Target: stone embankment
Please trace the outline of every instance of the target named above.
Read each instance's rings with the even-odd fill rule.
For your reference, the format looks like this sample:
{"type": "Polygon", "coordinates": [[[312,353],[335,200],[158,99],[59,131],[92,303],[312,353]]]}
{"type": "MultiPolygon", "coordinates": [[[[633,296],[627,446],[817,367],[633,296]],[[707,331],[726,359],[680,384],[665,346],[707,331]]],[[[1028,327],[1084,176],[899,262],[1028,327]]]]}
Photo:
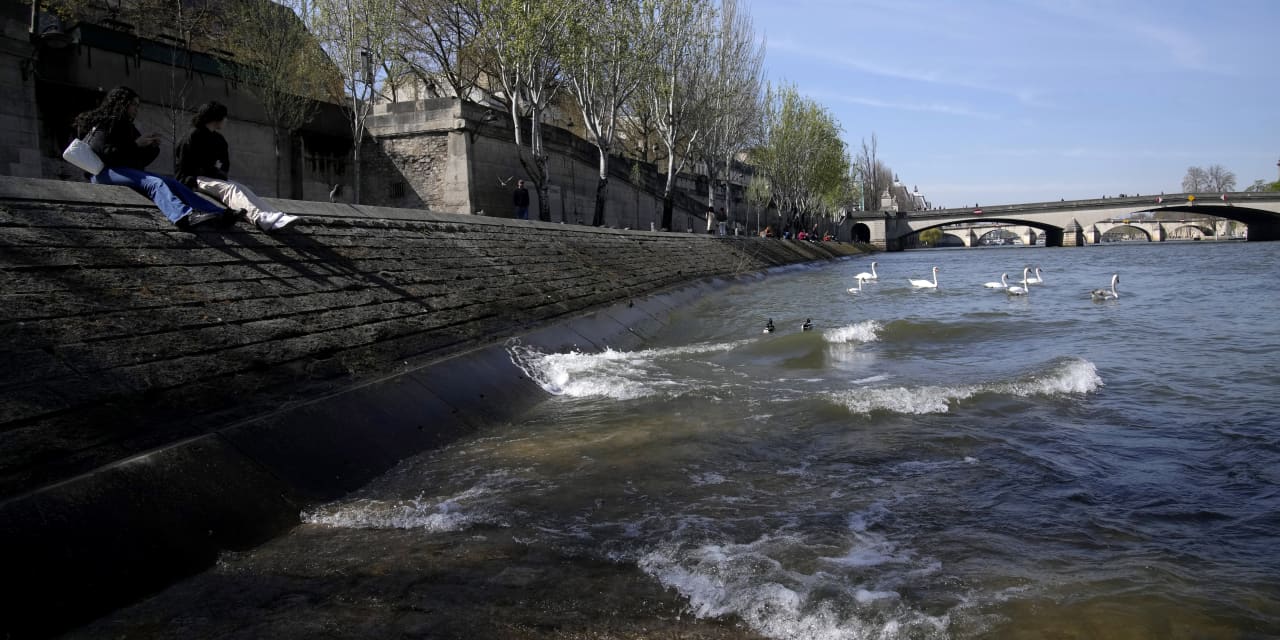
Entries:
{"type": "Polygon", "coordinates": [[[307,222],[270,236],[242,224],[232,229],[185,233],[168,224],[149,202],[124,188],[0,177],[0,498],[0,559],[12,590],[0,636],[43,635],[100,613],[212,563],[219,551],[255,545],[295,525],[302,505],[343,495],[407,457],[483,425],[510,419],[546,397],[510,360],[502,341],[515,338],[545,350],[632,348],[662,328],[669,310],[709,290],[778,266],[829,260],[862,252],[850,245],[614,230],[328,203],[275,201],[307,222]]]}

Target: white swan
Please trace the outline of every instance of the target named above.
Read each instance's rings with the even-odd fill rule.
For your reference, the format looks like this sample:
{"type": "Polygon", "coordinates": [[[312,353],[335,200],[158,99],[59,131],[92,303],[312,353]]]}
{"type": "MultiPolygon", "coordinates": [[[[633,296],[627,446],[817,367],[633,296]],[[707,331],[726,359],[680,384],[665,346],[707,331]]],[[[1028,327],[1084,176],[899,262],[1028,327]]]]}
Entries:
{"type": "Polygon", "coordinates": [[[1008,286],[1007,279],[1007,273],[1002,273],[1000,282],[986,282],[983,286],[987,288],[996,289],[1007,289],[1009,285],[1008,286]]]}
{"type": "Polygon", "coordinates": [[[876,271],[877,262],[873,261],[871,264],[871,272],[863,272],[859,273],[854,277],[860,280],[878,280],[878,275],[876,271]]]}
{"type": "Polygon", "coordinates": [[[1103,300],[1114,300],[1119,298],[1116,286],[1119,280],[1118,274],[1113,274],[1110,285],[1110,289],[1096,289],[1091,292],[1092,299],[1096,301],[1103,300]]]}
{"type": "Polygon", "coordinates": [[[932,281],[919,279],[909,279],[910,284],[914,287],[919,288],[932,288],[936,289],[938,287],[937,276],[939,270],[936,266],[932,268],[932,281]]]}
{"type": "Polygon", "coordinates": [[[863,289],[863,284],[864,280],[862,278],[858,278],[857,281],[858,286],[855,288],[849,288],[847,292],[855,294],[861,293],[863,289]]]}
{"type": "Polygon", "coordinates": [[[1034,268],[1035,275],[1026,279],[1026,282],[1030,284],[1045,284],[1041,274],[1041,268],[1038,266],[1034,268]]]}
{"type": "Polygon", "coordinates": [[[1012,296],[1021,296],[1029,294],[1028,275],[1030,269],[1024,267],[1022,285],[1020,286],[1015,285],[1013,286],[1009,286],[1005,292],[1012,296]]]}

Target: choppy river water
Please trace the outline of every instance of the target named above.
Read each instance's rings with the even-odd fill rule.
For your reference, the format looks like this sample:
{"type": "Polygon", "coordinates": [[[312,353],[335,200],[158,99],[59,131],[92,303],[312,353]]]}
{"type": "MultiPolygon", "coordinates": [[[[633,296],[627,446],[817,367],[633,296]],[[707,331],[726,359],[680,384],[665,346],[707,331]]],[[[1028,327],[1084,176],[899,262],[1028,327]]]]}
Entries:
{"type": "Polygon", "coordinates": [[[256,551],[227,556],[212,570],[80,632],[231,636],[951,638],[1265,638],[1280,634],[1280,243],[1193,243],[1075,248],[1005,248],[921,251],[877,255],[879,280],[855,295],[846,291],[871,258],[777,275],[715,294],[680,312],[658,342],[633,352],[543,354],[513,342],[510,353],[555,396],[520,422],[496,428],[408,461],[351,498],[308,511],[299,530],[256,551]],[[1045,283],[1018,299],[981,286],[1006,272],[1016,282],[1025,264],[1042,266],[1045,283]],[[1087,292],[1105,285],[1118,272],[1120,299],[1097,303],[1087,292]],[[938,290],[913,290],[907,278],[926,278],[938,266],[938,290]],[[761,334],[769,317],[779,329],[761,334]]]}

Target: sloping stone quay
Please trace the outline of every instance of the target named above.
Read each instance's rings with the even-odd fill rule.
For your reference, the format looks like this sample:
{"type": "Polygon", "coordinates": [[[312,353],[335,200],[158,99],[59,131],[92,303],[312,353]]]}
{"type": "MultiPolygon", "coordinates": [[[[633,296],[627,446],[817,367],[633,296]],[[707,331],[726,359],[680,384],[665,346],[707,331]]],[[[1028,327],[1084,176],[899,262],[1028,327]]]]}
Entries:
{"type": "Polygon", "coordinates": [[[711,290],[761,277],[773,269],[844,258],[864,251],[852,245],[604,229],[402,209],[279,200],[275,204],[307,221],[270,236],[243,223],[231,229],[183,232],[170,225],[149,201],[124,188],[0,176],[0,560],[9,587],[0,637],[44,636],[73,626],[210,565],[220,551],[250,548],[296,525],[303,505],[344,495],[408,457],[485,425],[510,420],[547,396],[512,363],[503,342],[512,339],[547,350],[634,349],[664,326],[669,311],[711,290]]]}

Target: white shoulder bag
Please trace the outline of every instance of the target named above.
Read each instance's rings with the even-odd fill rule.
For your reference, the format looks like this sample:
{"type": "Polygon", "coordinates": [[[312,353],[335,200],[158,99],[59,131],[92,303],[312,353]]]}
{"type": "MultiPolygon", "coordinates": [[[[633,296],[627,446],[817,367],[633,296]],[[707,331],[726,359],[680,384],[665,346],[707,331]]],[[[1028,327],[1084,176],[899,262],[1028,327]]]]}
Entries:
{"type": "Polygon", "coordinates": [[[83,139],[77,138],[72,140],[62,154],[63,159],[77,167],[95,176],[102,172],[104,168],[104,163],[94,151],[87,140],[97,131],[95,126],[83,139]]]}

